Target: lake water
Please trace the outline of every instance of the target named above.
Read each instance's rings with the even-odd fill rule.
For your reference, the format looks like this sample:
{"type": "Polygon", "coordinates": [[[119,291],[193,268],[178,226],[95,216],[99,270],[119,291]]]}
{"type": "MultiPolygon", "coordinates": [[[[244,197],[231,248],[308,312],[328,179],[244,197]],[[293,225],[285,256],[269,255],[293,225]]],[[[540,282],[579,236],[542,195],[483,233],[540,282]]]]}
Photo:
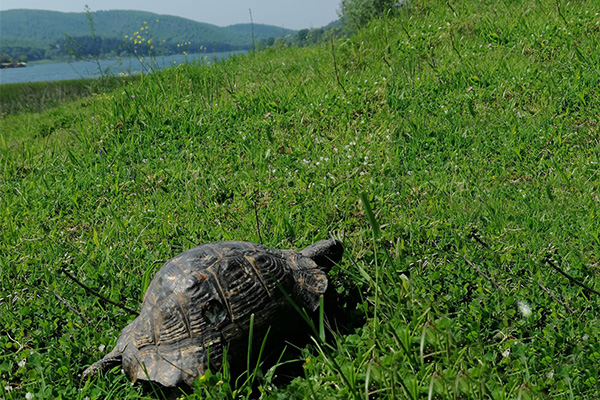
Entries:
{"type": "Polygon", "coordinates": [[[105,70],[107,75],[114,76],[121,74],[139,74],[143,70],[146,74],[150,66],[155,69],[161,69],[185,62],[201,61],[211,63],[235,54],[239,54],[244,52],[225,52],[221,53],[176,55],[152,58],[145,57],[141,60],[137,58],[124,58],[105,60],[100,60],[100,67],[99,66],[95,60],[29,65],[23,68],[14,68],[0,69],[0,84],[42,81],[52,81],[91,78],[101,77],[100,69],[105,70]]]}

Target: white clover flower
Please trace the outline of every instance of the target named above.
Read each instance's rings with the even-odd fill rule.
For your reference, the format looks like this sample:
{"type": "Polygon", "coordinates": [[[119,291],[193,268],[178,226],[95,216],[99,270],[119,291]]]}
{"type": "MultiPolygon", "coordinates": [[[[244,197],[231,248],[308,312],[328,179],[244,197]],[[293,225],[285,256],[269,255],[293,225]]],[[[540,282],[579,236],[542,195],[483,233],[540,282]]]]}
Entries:
{"type": "Polygon", "coordinates": [[[524,318],[528,318],[532,315],[532,311],[530,306],[524,302],[523,301],[519,301],[518,304],[519,309],[524,318]]]}
{"type": "Polygon", "coordinates": [[[7,393],[13,390],[13,387],[9,385],[6,385],[4,388],[5,392],[7,392],[7,393]]]}
{"type": "Polygon", "coordinates": [[[503,353],[502,351],[502,355],[504,358],[508,358],[510,356],[510,352],[511,352],[510,348],[507,348],[503,353]]]}
{"type": "Polygon", "coordinates": [[[27,392],[25,396],[25,398],[26,400],[30,400],[34,398],[34,394],[30,392],[27,392]]]}
{"type": "Polygon", "coordinates": [[[19,363],[18,361],[18,366],[21,368],[25,367],[26,363],[26,359],[22,359],[19,363]]]}

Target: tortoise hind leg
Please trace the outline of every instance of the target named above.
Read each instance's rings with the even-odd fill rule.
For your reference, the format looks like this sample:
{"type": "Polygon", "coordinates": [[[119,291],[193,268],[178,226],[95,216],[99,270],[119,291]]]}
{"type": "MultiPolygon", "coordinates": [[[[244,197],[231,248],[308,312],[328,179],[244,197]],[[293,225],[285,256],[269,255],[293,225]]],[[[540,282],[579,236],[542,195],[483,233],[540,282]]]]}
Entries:
{"type": "Polygon", "coordinates": [[[105,372],[114,367],[122,364],[122,353],[115,349],[100,360],[94,363],[84,370],[82,374],[82,382],[86,382],[88,379],[92,379],[97,375],[99,371],[105,372]]]}

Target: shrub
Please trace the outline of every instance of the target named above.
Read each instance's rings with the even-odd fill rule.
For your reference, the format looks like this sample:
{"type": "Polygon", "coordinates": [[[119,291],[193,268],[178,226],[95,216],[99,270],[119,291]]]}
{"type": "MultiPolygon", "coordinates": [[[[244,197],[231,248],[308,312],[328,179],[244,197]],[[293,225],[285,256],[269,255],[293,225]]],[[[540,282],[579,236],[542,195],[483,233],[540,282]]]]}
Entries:
{"type": "Polygon", "coordinates": [[[364,26],[372,19],[380,17],[389,13],[399,6],[405,3],[405,0],[342,0],[340,4],[340,16],[347,28],[351,31],[355,31],[364,26]]]}

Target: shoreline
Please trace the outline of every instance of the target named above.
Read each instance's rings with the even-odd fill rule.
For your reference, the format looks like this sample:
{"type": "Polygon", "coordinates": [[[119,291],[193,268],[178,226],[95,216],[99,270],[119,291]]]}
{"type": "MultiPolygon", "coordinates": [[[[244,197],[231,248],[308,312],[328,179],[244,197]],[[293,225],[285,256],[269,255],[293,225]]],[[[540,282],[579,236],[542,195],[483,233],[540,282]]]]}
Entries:
{"type": "Polygon", "coordinates": [[[248,53],[244,51],[230,51],[232,52],[210,53],[178,54],[169,56],[133,57],[92,60],[85,60],[61,62],[38,62],[27,65],[31,68],[7,68],[1,70],[0,79],[0,86],[15,83],[38,82],[50,82],[70,80],[91,79],[106,77],[135,76],[142,74],[150,73],[169,68],[175,65],[198,62],[211,64],[233,56],[248,53]]]}

